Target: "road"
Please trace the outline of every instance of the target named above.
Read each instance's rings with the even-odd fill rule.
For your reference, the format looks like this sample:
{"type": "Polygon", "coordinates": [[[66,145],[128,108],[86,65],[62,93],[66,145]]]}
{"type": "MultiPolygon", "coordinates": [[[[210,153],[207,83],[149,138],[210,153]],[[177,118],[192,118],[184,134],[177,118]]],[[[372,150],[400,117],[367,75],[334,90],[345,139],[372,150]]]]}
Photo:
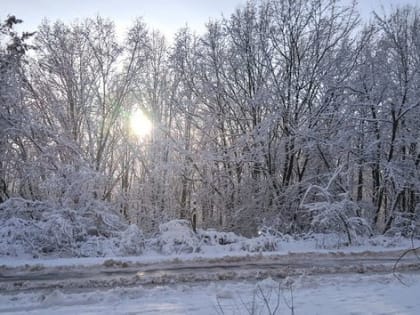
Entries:
{"type": "Polygon", "coordinates": [[[181,261],[177,259],[171,261],[147,264],[114,260],[108,260],[99,265],[83,266],[78,265],[70,266],[47,267],[39,265],[12,267],[0,266],[0,293],[9,293],[24,292],[47,289],[90,289],[124,287],[131,287],[141,285],[160,285],[178,283],[187,283],[203,281],[234,280],[259,280],[269,277],[282,279],[289,276],[308,275],[367,273],[384,273],[408,271],[420,272],[420,259],[414,251],[406,255],[396,264],[398,259],[405,251],[393,251],[389,252],[335,253],[299,253],[268,256],[259,255],[240,257],[230,257],[210,259],[200,258],[188,261],[181,261]]]}

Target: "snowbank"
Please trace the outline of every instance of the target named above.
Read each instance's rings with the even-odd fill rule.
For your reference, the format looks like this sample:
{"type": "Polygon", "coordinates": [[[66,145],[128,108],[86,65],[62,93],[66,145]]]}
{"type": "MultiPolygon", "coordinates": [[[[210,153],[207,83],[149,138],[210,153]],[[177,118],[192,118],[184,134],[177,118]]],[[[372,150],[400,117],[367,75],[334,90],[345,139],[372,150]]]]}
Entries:
{"type": "Polygon", "coordinates": [[[15,260],[39,258],[104,257],[112,258],[144,256],[159,260],[166,259],[206,256],[210,257],[235,256],[264,253],[285,254],[290,252],[327,251],[333,250],[348,251],[381,250],[385,248],[407,248],[420,245],[420,240],[410,240],[399,236],[389,237],[359,238],[352,246],[348,246],[347,235],[338,233],[324,234],[308,234],[296,236],[283,235],[268,228],[261,229],[258,237],[248,238],[229,232],[222,232],[211,229],[194,232],[189,221],[183,220],[173,220],[160,225],[158,234],[147,238],[137,226],[123,223],[118,215],[97,205],[80,211],[69,209],[56,209],[50,204],[19,199],[11,199],[0,205],[0,263],[15,260]]]}
{"type": "Polygon", "coordinates": [[[99,203],[78,211],[67,208],[58,208],[52,204],[44,202],[26,200],[13,197],[0,205],[0,256],[25,257],[39,257],[43,256],[66,257],[118,256],[133,255],[138,255],[142,253],[144,246],[144,236],[137,226],[127,224],[121,221],[120,217],[99,203]]]}

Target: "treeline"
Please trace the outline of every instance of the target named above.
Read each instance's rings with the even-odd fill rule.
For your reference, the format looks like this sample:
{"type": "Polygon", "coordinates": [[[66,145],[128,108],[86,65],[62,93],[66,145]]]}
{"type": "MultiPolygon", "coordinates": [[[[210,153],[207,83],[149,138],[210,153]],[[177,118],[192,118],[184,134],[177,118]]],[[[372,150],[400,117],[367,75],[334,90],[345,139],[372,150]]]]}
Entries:
{"type": "Polygon", "coordinates": [[[200,226],[231,230],[251,235],[264,226],[284,233],[325,232],[344,232],[351,241],[356,234],[399,233],[406,235],[420,232],[420,8],[407,6],[382,15],[373,14],[369,23],[362,23],[354,6],[347,6],[337,0],[271,0],[248,2],[229,17],[211,20],[202,36],[186,28],[179,30],[170,45],[158,31],[150,31],[140,19],[135,22],[123,41],[118,39],[112,21],[98,17],[68,24],[44,22],[34,34],[19,34],[13,30],[18,20],[10,16],[1,27],[0,107],[0,203],[16,197],[33,201],[46,201],[58,208],[69,208],[80,212],[92,207],[115,210],[129,222],[138,224],[145,231],[153,232],[161,222],[175,218],[197,219],[200,226]],[[153,122],[153,134],[144,138],[135,137],[129,130],[129,113],[139,107],[153,122]]]}

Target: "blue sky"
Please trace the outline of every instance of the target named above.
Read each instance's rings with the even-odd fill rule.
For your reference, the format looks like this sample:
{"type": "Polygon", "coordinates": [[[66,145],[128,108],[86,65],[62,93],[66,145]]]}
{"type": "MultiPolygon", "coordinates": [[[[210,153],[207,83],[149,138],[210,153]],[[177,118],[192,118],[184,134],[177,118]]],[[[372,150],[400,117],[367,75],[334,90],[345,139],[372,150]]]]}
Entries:
{"type": "MultiPolygon", "coordinates": [[[[13,14],[24,20],[23,29],[30,31],[35,30],[45,16],[52,21],[60,19],[68,23],[77,18],[90,17],[98,14],[104,17],[109,17],[116,23],[117,29],[121,33],[130,26],[134,18],[141,16],[150,27],[159,29],[170,38],[181,27],[187,24],[198,32],[202,32],[205,24],[209,18],[216,18],[222,15],[228,16],[240,5],[247,0],[0,0],[0,18],[4,19],[7,14],[13,14]]],[[[372,10],[377,10],[381,13],[381,4],[386,8],[402,4],[420,4],[420,0],[359,0],[359,9],[363,17],[367,18],[372,10]]],[[[343,0],[344,3],[352,0],[343,0]]]]}

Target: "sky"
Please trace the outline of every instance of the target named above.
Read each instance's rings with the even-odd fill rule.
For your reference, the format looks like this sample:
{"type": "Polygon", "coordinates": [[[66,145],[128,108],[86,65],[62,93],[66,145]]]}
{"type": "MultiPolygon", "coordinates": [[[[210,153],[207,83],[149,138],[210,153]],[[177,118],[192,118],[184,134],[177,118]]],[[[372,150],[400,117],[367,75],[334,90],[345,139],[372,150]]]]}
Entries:
{"type": "MultiPolygon", "coordinates": [[[[60,19],[65,22],[70,22],[78,18],[92,17],[98,15],[110,18],[115,22],[118,34],[123,34],[130,26],[136,17],[142,17],[149,27],[153,29],[158,29],[170,39],[178,29],[186,25],[198,33],[202,33],[205,29],[205,23],[211,18],[219,18],[222,14],[228,18],[237,7],[246,2],[246,0],[0,0],[0,19],[5,19],[8,14],[12,14],[23,20],[24,24],[20,28],[29,31],[34,31],[44,18],[53,21],[60,19]]],[[[403,4],[416,4],[420,6],[420,0],[359,0],[358,6],[363,18],[367,20],[370,14],[374,10],[381,12],[381,5],[386,8],[403,4]]],[[[348,3],[352,0],[342,0],[348,3]]]]}

